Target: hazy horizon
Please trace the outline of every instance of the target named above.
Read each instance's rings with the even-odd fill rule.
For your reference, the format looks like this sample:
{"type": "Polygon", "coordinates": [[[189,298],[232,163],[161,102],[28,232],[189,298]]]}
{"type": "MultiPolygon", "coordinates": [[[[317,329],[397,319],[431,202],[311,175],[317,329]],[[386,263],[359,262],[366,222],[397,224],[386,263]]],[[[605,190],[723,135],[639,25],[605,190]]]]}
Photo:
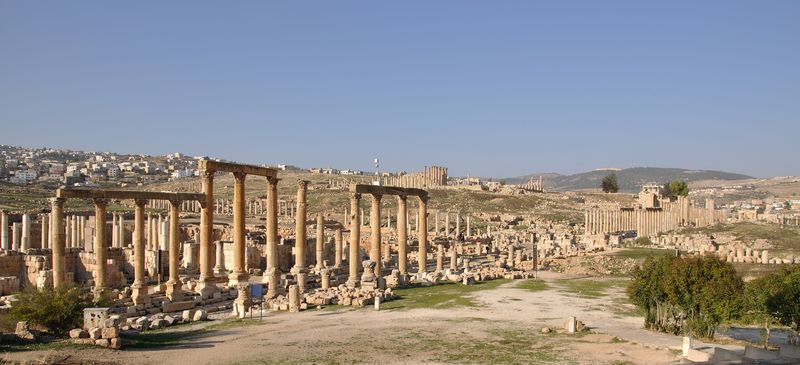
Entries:
{"type": "Polygon", "coordinates": [[[372,158],[380,157],[382,171],[418,171],[425,165],[448,166],[451,176],[489,176],[501,178],[548,172],[571,174],[607,167],[666,167],[739,173],[759,177],[800,175],[796,144],[800,131],[800,41],[800,3],[788,1],[763,3],[730,1],[652,3],[628,2],[412,2],[394,3],[344,2],[297,3],[241,2],[226,4],[191,1],[118,3],[81,1],[73,2],[0,2],[0,143],[11,145],[158,155],[179,152],[245,162],[373,170],[372,158]]]}

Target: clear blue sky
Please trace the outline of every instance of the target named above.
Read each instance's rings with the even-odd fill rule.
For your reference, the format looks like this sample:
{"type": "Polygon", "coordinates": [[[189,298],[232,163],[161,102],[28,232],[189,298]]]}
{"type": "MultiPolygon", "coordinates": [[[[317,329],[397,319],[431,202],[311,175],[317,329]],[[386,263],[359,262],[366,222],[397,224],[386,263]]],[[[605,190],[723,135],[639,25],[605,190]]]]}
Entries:
{"type": "Polygon", "coordinates": [[[386,170],[416,170],[427,163],[448,166],[452,175],[512,176],[535,172],[572,173],[602,167],[658,166],[724,170],[761,176],[800,175],[800,1],[671,1],[662,3],[635,1],[333,1],[237,2],[163,1],[110,2],[0,0],[0,144],[156,154],[178,151],[248,162],[370,169],[372,157],[379,156],[386,170]]]}

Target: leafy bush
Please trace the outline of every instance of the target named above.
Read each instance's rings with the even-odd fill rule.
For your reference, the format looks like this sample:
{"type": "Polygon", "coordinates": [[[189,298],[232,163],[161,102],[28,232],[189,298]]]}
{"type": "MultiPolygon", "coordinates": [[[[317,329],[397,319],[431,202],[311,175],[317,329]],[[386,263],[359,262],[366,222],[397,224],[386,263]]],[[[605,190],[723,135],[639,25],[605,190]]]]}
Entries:
{"type": "Polygon", "coordinates": [[[33,286],[26,287],[17,297],[18,301],[14,303],[10,313],[10,318],[19,321],[28,321],[30,324],[40,326],[57,335],[63,335],[73,328],[81,327],[82,323],[83,309],[94,306],[90,293],[82,288],[71,285],[64,285],[56,289],[50,288],[39,289],[33,286]]]}
{"type": "Polygon", "coordinates": [[[641,267],[636,269],[633,275],[634,279],[628,288],[628,294],[632,302],[645,311],[645,328],[676,334],[687,334],[705,338],[712,338],[717,326],[722,323],[739,317],[742,305],[743,282],[736,274],[732,265],[721,261],[715,257],[679,258],[668,256],[648,257],[641,267]]]}
{"type": "Polygon", "coordinates": [[[792,268],[778,273],[772,278],[779,283],[773,294],[766,299],[766,306],[769,312],[774,315],[779,323],[790,327],[793,335],[790,339],[790,343],[797,343],[798,339],[798,331],[800,331],[800,267],[795,266],[792,268]]]}
{"type": "Polygon", "coordinates": [[[635,244],[640,245],[652,245],[653,243],[651,239],[649,237],[645,236],[640,236],[642,237],[637,237],[634,242],[635,244]]]}

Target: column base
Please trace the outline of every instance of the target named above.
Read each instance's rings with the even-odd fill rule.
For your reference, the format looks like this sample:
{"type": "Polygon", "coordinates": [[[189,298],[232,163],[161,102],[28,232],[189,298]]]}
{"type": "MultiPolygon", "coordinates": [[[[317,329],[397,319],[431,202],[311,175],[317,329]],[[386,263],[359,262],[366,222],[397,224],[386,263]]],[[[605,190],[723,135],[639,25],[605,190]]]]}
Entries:
{"type": "Polygon", "coordinates": [[[180,301],[184,299],[184,294],[181,289],[182,285],[181,281],[173,281],[171,280],[166,283],[166,288],[165,292],[168,299],[173,302],[180,301]]]}
{"type": "Polygon", "coordinates": [[[230,287],[234,287],[241,283],[247,284],[248,282],[249,277],[248,273],[244,272],[233,272],[227,277],[229,278],[228,285],[230,287]]]}
{"type": "Polygon", "coordinates": [[[354,288],[359,287],[359,280],[353,278],[349,278],[346,282],[346,286],[349,288],[354,288]]]}
{"type": "Polygon", "coordinates": [[[268,284],[267,289],[266,298],[271,299],[276,297],[278,293],[278,289],[279,279],[277,269],[273,268],[269,268],[264,275],[262,282],[268,284]]]}
{"type": "Polygon", "coordinates": [[[131,298],[135,306],[136,305],[144,305],[148,304],[150,299],[148,291],[148,287],[145,285],[135,283],[131,285],[132,292],[131,293],[131,298]]]}
{"type": "Polygon", "coordinates": [[[248,311],[252,304],[248,294],[249,285],[245,283],[240,283],[236,285],[238,293],[237,297],[232,304],[232,316],[240,318],[245,318],[248,311]]]}
{"type": "Polygon", "coordinates": [[[214,293],[218,291],[218,289],[215,283],[207,278],[205,279],[201,278],[196,287],[195,290],[196,293],[200,294],[201,299],[208,299],[213,297],[214,293]]]}
{"type": "Polygon", "coordinates": [[[228,271],[223,267],[214,267],[213,269],[213,273],[217,275],[224,275],[228,273],[228,271]]]}
{"type": "Polygon", "coordinates": [[[291,269],[291,274],[293,274],[300,293],[301,294],[305,292],[307,269],[300,267],[296,266],[291,269]]]}

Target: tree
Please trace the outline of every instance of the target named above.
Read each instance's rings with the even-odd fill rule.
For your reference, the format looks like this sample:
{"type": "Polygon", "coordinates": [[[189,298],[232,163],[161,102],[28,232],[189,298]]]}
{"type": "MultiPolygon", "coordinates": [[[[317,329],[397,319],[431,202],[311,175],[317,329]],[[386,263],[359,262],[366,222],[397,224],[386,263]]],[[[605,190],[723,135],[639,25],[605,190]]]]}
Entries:
{"type": "Polygon", "coordinates": [[[673,181],[665,183],[664,188],[664,195],[672,197],[683,196],[687,196],[689,191],[687,182],[682,181],[673,181]]]}
{"type": "Polygon", "coordinates": [[[606,193],[614,193],[618,192],[619,188],[617,178],[615,174],[611,173],[603,178],[601,185],[602,190],[606,193]]]}
{"type": "Polygon", "coordinates": [[[770,327],[778,323],[777,313],[769,305],[770,300],[780,293],[786,276],[789,274],[789,270],[780,270],[753,280],[745,284],[744,305],[744,319],[757,324],[763,324],[764,328],[764,348],[767,348],[770,335],[770,327]]]}
{"type": "Polygon", "coordinates": [[[768,298],[766,303],[768,310],[774,314],[780,324],[788,326],[791,328],[793,335],[789,342],[797,343],[798,330],[800,330],[800,267],[795,267],[786,272],[779,283],[780,287],[775,294],[768,298]]]}
{"type": "Polygon", "coordinates": [[[659,331],[677,334],[686,334],[706,338],[713,338],[716,328],[720,323],[737,318],[741,310],[741,300],[744,284],[731,265],[711,256],[684,258],[673,258],[665,256],[657,258],[648,258],[640,269],[634,270],[634,279],[628,289],[628,294],[631,301],[646,312],[645,327],[659,331]]]}

